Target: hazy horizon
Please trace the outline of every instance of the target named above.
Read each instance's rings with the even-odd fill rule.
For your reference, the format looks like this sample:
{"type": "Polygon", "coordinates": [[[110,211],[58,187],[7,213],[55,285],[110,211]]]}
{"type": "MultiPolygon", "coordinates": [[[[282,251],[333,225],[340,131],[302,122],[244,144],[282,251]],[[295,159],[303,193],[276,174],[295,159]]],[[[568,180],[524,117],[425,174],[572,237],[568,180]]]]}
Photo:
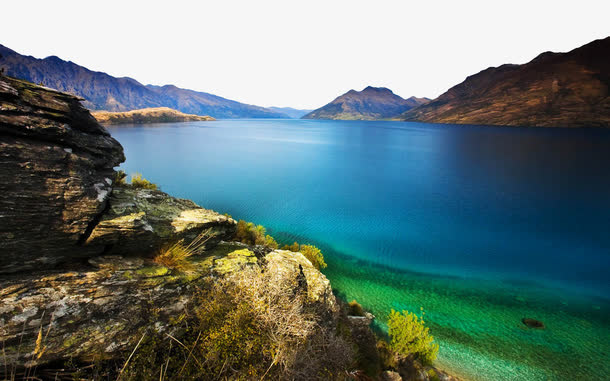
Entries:
{"type": "Polygon", "coordinates": [[[6,17],[0,25],[1,44],[22,54],[42,58],[53,55],[95,71],[100,71],[116,77],[131,77],[144,84],[164,85],[168,84],[213,94],[248,104],[315,110],[351,89],[360,91],[367,86],[386,87],[405,99],[412,96],[434,98],[471,75],[492,66],[526,63],[544,51],[566,52],[592,41],[610,35],[610,28],[605,19],[610,7],[606,1],[583,1],[577,8],[570,2],[514,2],[507,6],[478,1],[425,4],[385,1],[373,5],[359,1],[311,2],[295,4],[280,1],[204,3],[169,4],[149,1],[143,5],[112,0],[98,4],[64,1],[51,2],[25,1],[3,4],[3,12],[21,17],[6,17]],[[45,33],[15,33],[22,29],[23,17],[28,18],[28,24],[45,25],[45,33]]]}

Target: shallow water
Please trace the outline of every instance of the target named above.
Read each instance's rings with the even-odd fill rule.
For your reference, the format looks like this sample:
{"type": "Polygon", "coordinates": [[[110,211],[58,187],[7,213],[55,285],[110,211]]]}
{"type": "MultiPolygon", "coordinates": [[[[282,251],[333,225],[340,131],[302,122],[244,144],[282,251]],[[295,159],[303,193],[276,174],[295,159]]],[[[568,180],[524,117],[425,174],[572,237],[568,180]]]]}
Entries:
{"type": "Polygon", "coordinates": [[[213,122],[113,127],[110,132],[124,145],[128,160],[123,166],[127,172],[140,172],[170,194],[192,199],[203,206],[262,224],[280,241],[312,242],[323,248],[329,265],[325,272],[339,294],[348,299],[356,299],[378,316],[381,328],[389,309],[426,310],[426,320],[440,344],[439,365],[465,377],[475,379],[604,379],[610,371],[610,276],[610,131],[432,125],[415,123],[276,120],[230,120],[213,122]],[[531,331],[520,322],[524,316],[542,320],[548,329],[531,331]]]}

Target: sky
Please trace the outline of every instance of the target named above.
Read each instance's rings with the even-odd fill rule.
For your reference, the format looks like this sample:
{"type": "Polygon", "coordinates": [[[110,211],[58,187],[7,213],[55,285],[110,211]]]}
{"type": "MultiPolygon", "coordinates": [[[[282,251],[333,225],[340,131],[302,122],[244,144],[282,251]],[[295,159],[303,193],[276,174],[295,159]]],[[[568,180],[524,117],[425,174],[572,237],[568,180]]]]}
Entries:
{"type": "Polygon", "coordinates": [[[599,38],[610,36],[610,0],[548,1],[468,1],[313,0],[301,1],[282,0],[152,1],[123,0],[51,1],[7,0],[0,5],[0,43],[20,53],[40,58],[55,55],[91,69],[119,77],[131,77],[145,84],[172,85],[207,92],[249,104],[313,109],[320,107],[351,89],[360,90],[369,85],[387,87],[404,98],[412,96],[435,98],[470,75],[489,67],[509,63],[526,63],[544,51],[565,52],[599,38]]]}

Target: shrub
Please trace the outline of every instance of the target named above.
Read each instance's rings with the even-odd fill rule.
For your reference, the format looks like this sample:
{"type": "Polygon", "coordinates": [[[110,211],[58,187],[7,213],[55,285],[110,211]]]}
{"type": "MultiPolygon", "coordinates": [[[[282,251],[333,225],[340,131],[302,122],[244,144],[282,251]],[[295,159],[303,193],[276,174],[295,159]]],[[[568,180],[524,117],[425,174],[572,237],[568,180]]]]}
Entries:
{"type": "Polygon", "coordinates": [[[282,250],[289,250],[293,252],[298,252],[300,247],[299,248],[299,244],[295,241],[292,245],[284,245],[282,248],[282,250]]]}
{"type": "Polygon", "coordinates": [[[364,316],[364,311],[362,307],[356,300],[353,300],[347,304],[349,308],[348,311],[348,315],[351,316],[364,316]]]}
{"type": "Polygon", "coordinates": [[[310,260],[313,266],[318,269],[324,268],[328,267],[324,260],[322,252],[316,247],[312,245],[301,245],[299,250],[306,258],[310,260]]]}
{"type": "Polygon", "coordinates": [[[188,317],[180,323],[179,335],[169,334],[165,331],[149,335],[124,369],[125,379],[186,379],[263,379],[322,380],[339,378],[352,366],[354,353],[351,344],[336,334],[335,330],[318,319],[325,315],[315,312],[316,306],[308,303],[304,296],[294,294],[293,279],[288,274],[278,279],[277,275],[254,268],[248,268],[225,278],[204,284],[192,304],[184,310],[188,317]]]}
{"type": "Polygon", "coordinates": [[[131,180],[131,186],[135,188],[157,190],[157,185],[149,181],[142,177],[141,173],[136,173],[132,175],[131,180]]]}
{"type": "Polygon", "coordinates": [[[434,341],[433,336],[429,334],[429,328],[425,327],[423,317],[419,317],[414,313],[403,311],[400,313],[392,309],[388,321],[389,335],[391,340],[390,345],[391,349],[396,353],[403,356],[407,356],[412,354],[421,359],[424,364],[431,364],[436,358],[439,347],[434,341]]]}
{"type": "Polygon", "coordinates": [[[260,225],[255,225],[251,222],[247,222],[243,220],[239,220],[237,225],[237,229],[235,239],[240,242],[250,245],[262,245],[267,246],[273,249],[277,249],[278,245],[274,238],[266,234],[266,230],[264,226],[260,225]]]}
{"type": "Polygon", "coordinates": [[[126,180],[127,174],[122,170],[117,170],[119,171],[115,172],[115,178],[113,184],[118,186],[122,186],[126,185],[126,180]]]}

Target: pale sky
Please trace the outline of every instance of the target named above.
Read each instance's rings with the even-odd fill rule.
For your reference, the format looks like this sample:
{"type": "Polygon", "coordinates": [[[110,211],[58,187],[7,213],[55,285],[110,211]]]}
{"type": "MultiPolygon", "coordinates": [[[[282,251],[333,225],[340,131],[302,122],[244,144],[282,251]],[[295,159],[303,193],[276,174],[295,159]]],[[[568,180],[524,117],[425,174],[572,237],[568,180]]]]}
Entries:
{"type": "Polygon", "coordinates": [[[51,1],[5,0],[0,5],[0,43],[20,53],[41,58],[51,55],[118,77],[129,76],[145,84],[174,84],[180,87],[207,92],[242,102],[264,106],[287,106],[299,108],[318,108],[350,89],[360,90],[368,85],[388,87],[401,96],[436,97],[468,76],[488,67],[509,63],[525,63],[544,51],[568,51],[593,40],[610,36],[610,0],[548,1],[466,1],[313,0],[301,1],[280,0],[154,1],[107,0],[101,1],[51,1]]]}

